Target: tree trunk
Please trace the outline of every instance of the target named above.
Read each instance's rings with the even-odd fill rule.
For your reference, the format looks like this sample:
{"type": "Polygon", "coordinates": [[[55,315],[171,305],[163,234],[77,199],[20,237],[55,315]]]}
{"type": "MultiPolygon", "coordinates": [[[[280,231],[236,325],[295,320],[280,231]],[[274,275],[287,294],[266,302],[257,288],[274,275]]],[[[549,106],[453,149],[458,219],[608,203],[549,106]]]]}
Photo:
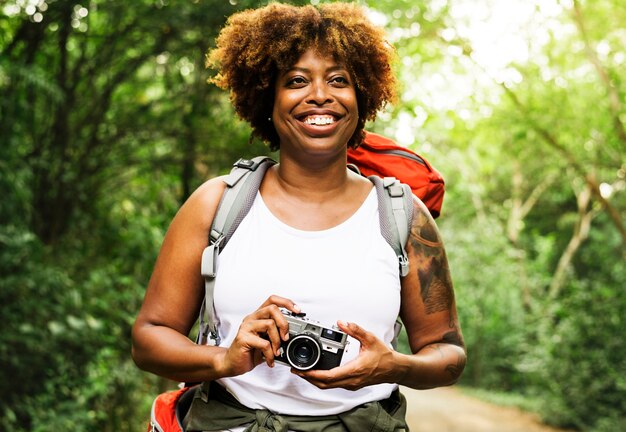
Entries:
{"type": "Polygon", "coordinates": [[[507,223],[507,237],[515,249],[517,262],[520,270],[519,279],[525,311],[530,311],[532,304],[532,297],[526,271],[526,252],[519,244],[519,237],[524,225],[524,219],[537,203],[540,197],[554,181],[555,175],[547,175],[539,184],[535,186],[527,198],[523,201],[524,178],[519,161],[514,161],[513,165],[511,209],[507,223]]]}
{"type": "Polygon", "coordinates": [[[588,183],[577,196],[578,215],[578,219],[575,225],[573,233],[567,246],[563,252],[560,258],[553,276],[551,282],[548,292],[548,301],[549,303],[557,299],[565,283],[567,276],[567,272],[570,267],[574,257],[582,244],[588,237],[592,220],[595,215],[594,209],[588,209],[591,200],[592,192],[588,183]]]}

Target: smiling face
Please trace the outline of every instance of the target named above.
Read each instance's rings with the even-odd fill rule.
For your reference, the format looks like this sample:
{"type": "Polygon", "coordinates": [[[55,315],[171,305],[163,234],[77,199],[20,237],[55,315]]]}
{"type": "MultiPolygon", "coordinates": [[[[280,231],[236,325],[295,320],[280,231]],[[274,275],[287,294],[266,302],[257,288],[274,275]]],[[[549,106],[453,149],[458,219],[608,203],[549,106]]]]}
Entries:
{"type": "Polygon", "coordinates": [[[313,155],[319,155],[338,152],[345,149],[356,128],[358,119],[358,104],[353,80],[346,68],[331,57],[323,56],[317,50],[309,48],[291,68],[279,74],[275,88],[275,99],[272,116],[273,121],[280,140],[281,152],[297,151],[313,155]]]}

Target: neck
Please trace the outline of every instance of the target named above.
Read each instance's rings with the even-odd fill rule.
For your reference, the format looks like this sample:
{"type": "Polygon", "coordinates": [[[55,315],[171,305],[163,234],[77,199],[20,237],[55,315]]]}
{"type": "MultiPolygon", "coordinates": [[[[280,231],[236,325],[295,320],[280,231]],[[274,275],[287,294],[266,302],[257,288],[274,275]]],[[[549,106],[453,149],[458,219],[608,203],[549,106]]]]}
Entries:
{"type": "Polygon", "coordinates": [[[346,152],[338,152],[336,159],[324,158],[324,163],[309,159],[305,162],[281,155],[279,165],[271,168],[266,175],[261,185],[261,193],[267,206],[272,213],[286,224],[295,228],[305,230],[322,230],[335,226],[349,218],[361,205],[371,190],[372,184],[368,180],[348,171],[346,164],[346,152]]]}
{"type": "Polygon", "coordinates": [[[337,192],[345,190],[348,182],[348,175],[346,165],[346,156],[344,152],[337,155],[337,157],[330,161],[326,159],[324,162],[309,161],[305,164],[288,157],[281,155],[279,164],[274,172],[277,186],[287,194],[296,197],[305,195],[308,201],[323,201],[329,196],[337,196],[337,192]]]}

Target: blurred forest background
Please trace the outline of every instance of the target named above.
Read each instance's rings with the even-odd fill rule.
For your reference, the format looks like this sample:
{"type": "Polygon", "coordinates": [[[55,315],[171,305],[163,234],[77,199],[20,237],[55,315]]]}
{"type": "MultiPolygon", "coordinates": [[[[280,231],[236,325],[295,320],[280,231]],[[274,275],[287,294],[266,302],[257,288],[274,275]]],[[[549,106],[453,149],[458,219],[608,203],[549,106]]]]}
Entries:
{"type": "MultiPolygon", "coordinates": [[[[400,102],[384,111],[368,129],[390,136],[427,157],[446,177],[447,193],[439,225],[446,241],[470,360],[461,384],[497,394],[513,394],[552,424],[588,431],[623,431],[626,424],[626,271],[625,266],[626,224],[626,2],[620,0],[366,0],[373,21],[385,26],[399,56],[396,68],[401,81],[400,102]]],[[[249,141],[249,129],[233,115],[227,94],[206,83],[205,53],[230,13],[267,2],[248,0],[0,0],[0,429],[18,431],[137,431],[145,428],[152,396],[174,384],[137,370],[130,358],[130,331],[168,223],[183,200],[207,178],[226,172],[234,159],[268,152],[262,143],[249,141]]]]}

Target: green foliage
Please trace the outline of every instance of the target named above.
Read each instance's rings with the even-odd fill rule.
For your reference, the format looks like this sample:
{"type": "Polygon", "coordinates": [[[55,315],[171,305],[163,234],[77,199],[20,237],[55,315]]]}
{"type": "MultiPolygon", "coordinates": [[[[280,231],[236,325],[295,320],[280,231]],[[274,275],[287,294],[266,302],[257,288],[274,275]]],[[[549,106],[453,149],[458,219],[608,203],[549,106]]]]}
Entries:
{"type": "MultiPolygon", "coordinates": [[[[618,22],[625,8],[610,0],[595,2],[578,2],[579,12],[569,7],[548,19],[535,11],[531,23],[551,28],[545,40],[531,36],[526,39],[532,56],[528,60],[504,65],[520,74],[519,81],[494,80],[485,86],[485,75],[496,72],[477,67],[470,40],[463,39],[463,22],[444,17],[447,34],[442,29],[423,51],[418,41],[400,42],[403,55],[401,73],[406,91],[402,105],[390,113],[388,123],[378,129],[392,135],[409,121],[420,126],[413,132],[416,149],[426,155],[447,178],[447,196],[439,223],[446,242],[469,359],[462,383],[497,391],[514,391],[540,403],[535,405],[549,422],[584,430],[620,430],[624,423],[624,386],[618,371],[624,370],[623,318],[624,240],[620,235],[626,204],[624,193],[626,139],[622,135],[625,107],[611,99],[611,87],[621,96],[626,90],[618,72],[626,50],[618,22]],[[578,207],[591,178],[612,192],[606,204],[600,204],[597,192],[585,208],[578,207]],[[591,219],[589,233],[578,231],[584,213],[591,219]],[[464,100],[448,88],[462,92],[470,85],[471,94],[464,100]],[[450,55],[424,57],[436,47],[450,55]],[[558,281],[555,276],[564,262],[563,277],[558,281]],[[586,34],[582,33],[576,20],[582,20],[586,34]],[[611,80],[608,85],[597,65],[611,80]],[[594,49],[598,58],[589,57],[594,49]]],[[[476,14],[484,3],[495,9],[495,2],[477,2],[476,14]]]]}
{"type": "MultiPolygon", "coordinates": [[[[268,152],[263,143],[249,141],[249,128],[235,117],[227,95],[205,82],[212,72],[204,69],[204,55],[226,18],[234,11],[267,3],[253,0],[172,2],[145,0],[130,2],[91,1],[85,8],[67,0],[37,3],[41,21],[15,1],[4,2],[0,14],[0,309],[2,321],[0,336],[0,429],[20,431],[69,430],[134,431],[144,429],[152,396],[171,384],[137,370],[130,359],[130,330],[167,225],[183,200],[204,180],[225,172],[235,159],[268,152]]],[[[480,66],[462,29],[485,17],[459,15],[457,1],[363,0],[384,22],[398,53],[400,100],[369,127],[415,147],[444,174],[448,191],[439,222],[447,247],[469,359],[462,383],[496,392],[516,392],[554,424],[592,431],[619,430],[624,423],[626,392],[622,313],[626,309],[624,243],[618,228],[626,211],[626,138],[619,133],[625,120],[623,66],[626,49],[622,27],[626,14],[621,0],[557,2],[565,8],[546,18],[538,3],[527,30],[530,58],[503,65],[520,80],[494,80],[480,66]],[[578,206],[590,179],[603,185],[603,203],[596,192],[584,208],[578,206]],[[582,215],[590,214],[589,233],[577,234],[582,215]],[[563,267],[562,281],[554,279],[574,240],[579,241],[563,267]],[[541,27],[542,37],[531,37],[541,27]]],[[[486,3],[494,11],[495,1],[470,2],[473,10],[486,3]]]]}
{"type": "MultiPolygon", "coordinates": [[[[546,344],[538,355],[543,368],[537,371],[539,380],[548,385],[544,408],[547,417],[552,419],[555,423],[584,430],[605,431],[615,430],[616,425],[623,425],[626,420],[626,379],[623,372],[626,367],[623,342],[624,319],[622,311],[626,309],[626,291],[613,288],[626,286],[626,265],[624,261],[597,260],[597,251],[587,250],[579,256],[576,265],[576,277],[567,287],[567,296],[556,308],[556,322],[546,344]]],[[[609,253],[619,254],[619,242],[612,238],[598,238],[609,253]]],[[[595,235],[602,235],[600,230],[595,235]]]]}
{"type": "Polygon", "coordinates": [[[520,358],[524,353],[525,347],[523,327],[525,318],[523,296],[518,281],[522,271],[516,252],[506,241],[499,230],[499,224],[488,221],[456,226],[443,225],[443,234],[447,240],[451,270],[457,296],[459,317],[462,326],[470,360],[462,378],[462,383],[489,388],[519,391],[523,386],[523,375],[517,369],[516,363],[510,360],[520,358]]]}
{"type": "Polygon", "coordinates": [[[80,300],[78,292],[72,289],[72,282],[63,270],[53,265],[42,265],[44,248],[32,233],[13,226],[5,226],[0,234],[2,249],[0,291],[2,297],[0,303],[3,319],[2,346],[0,356],[7,379],[3,379],[0,389],[3,415],[3,428],[9,430],[19,426],[29,431],[35,416],[31,415],[37,404],[29,398],[39,393],[48,394],[40,388],[50,385],[50,379],[61,375],[79,373],[89,358],[91,347],[84,344],[95,337],[96,319],[87,320],[88,315],[78,314],[68,315],[67,310],[76,310],[80,300]],[[72,359],[74,366],[67,361],[68,354],[72,359]]]}
{"type": "Polygon", "coordinates": [[[130,358],[130,330],[167,225],[185,196],[207,178],[224,171],[237,157],[268,151],[261,143],[248,144],[249,129],[235,120],[225,95],[205,83],[209,73],[204,70],[204,54],[223,22],[237,8],[227,2],[179,3],[176,7],[146,0],[131,4],[101,1],[90,2],[89,9],[82,10],[71,1],[60,1],[48,3],[40,24],[24,13],[1,18],[0,65],[0,191],[4,199],[0,208],[0,309],[3,319],[0,352],[3,375],[0,385],[0,429],[21,431],[68,430],[134,431],[145,428],[151,400],[164,385],[136,369],[130,358]]]}
{"type": "MultiPolygon", "coordinates": [[[[138,256],[143,254],[153,258],[156,253],[155,245],[163,232],[155,233],[151,226],[131,225],[133,235],[110,251],[111,255],[85,254],[86,246],[82,241],[76,241],[60,256],[54,256],[51,249],[41,244],[33,234],[12,226],[3,227],[0,236],[1,251],[0,310],[4,319],[0,352],[5,378],[0,386],[2,419],[0,423],[5,430],[137,430],[135,409],[143,395],[133,390],[145,387],[145,380],[129,360],[131,319],[138,309],[149,268],[138,256]]],[[[104,241],[90,242],[89,246],[101,251],[107,251],[106,238],[103,234],[104,241]]],[[[72,233],[81,234],[79,228],[72,233]]]]}

